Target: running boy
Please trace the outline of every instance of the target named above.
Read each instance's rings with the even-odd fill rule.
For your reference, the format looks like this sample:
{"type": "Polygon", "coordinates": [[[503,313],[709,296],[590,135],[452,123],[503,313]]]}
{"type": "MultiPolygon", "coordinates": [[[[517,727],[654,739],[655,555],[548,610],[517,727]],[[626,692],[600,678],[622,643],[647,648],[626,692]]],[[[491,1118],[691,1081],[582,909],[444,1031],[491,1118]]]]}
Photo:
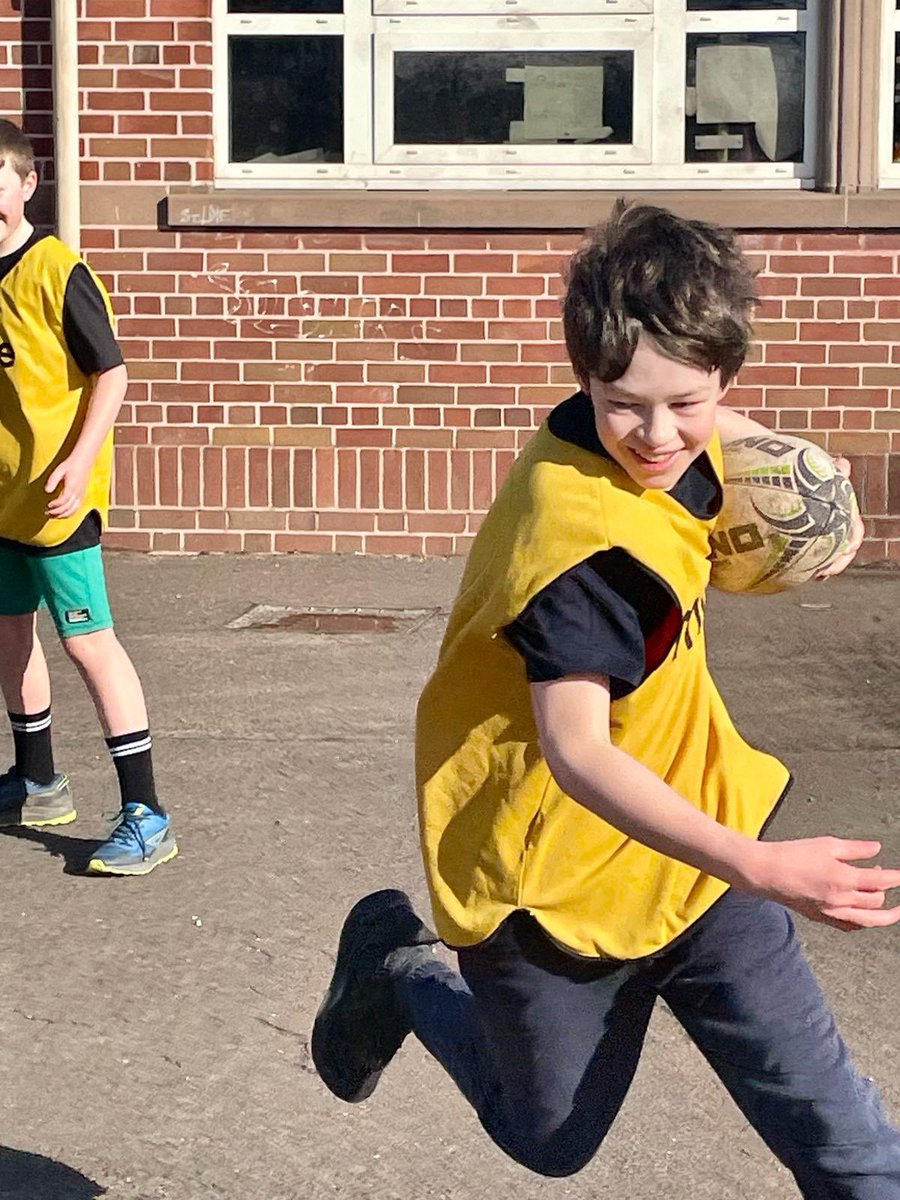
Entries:
{"type": "Polygon", "coordinates": [[[703,601],[709,577],[709,538],[721,502],[722,442],[761,429],[718,405],[747,352],[754,292],[750,272],[730,233],[653,208],[621,206],[572,261],[564,311],[567,346],[582,391],[557,407],[517,460],[473,546],[438,662],[417,710],[417,767],[422,845],[438,935],[458,952],[460,975],[435,959],[426,943],[435,940],[399,891],[380,892],[359,901],[344,923],[332,982],[316,1018],[311,1049],[321,1078],[344,1101],[365,1098],[408,1032],[413,1031],[451,1074],[494,1141],[517,1161],[546,1176],[564,1176],[582,1169],[599,1147],[630,1086],[655,999],[663,997],[773,1153],[791,1170],[806,1200],[900,1200],[900,1135],[891,1127],[874,1086],[855,1070],[799,947],[788,908],[844,929],[894,924],[900,911],[883,907],[900,871],[850,865],[879,853],[879,843],[825,837],[780,843],[759,840],[790,781],[784,765],[741,740],[706,669],[703,601]]]}
{"type": "Polygon", "coordinates": [[[95,704],[118,775],[122,808],[110,838],[95,850],[87,869],[96,874],[143,875],[178,853],[168,817],[156,795],[145,701],[135,669],[113,632],[101,558],[100,533],[108,513],[114,423],[127,389],[127,372],[111,326],[111,306],[103,286],[76,254],[54,237],[37,235],[23,212],[37,185],[32,147],[18,126],[0,119],[0,682],[13,732],[16,764],[0,778],[0,825],[56,826],[76,819],[68,776],[55,769],[51,740],[50,680],[36,630],[36,610],[46,603],[64,647],[84,680],[95,704]]]}

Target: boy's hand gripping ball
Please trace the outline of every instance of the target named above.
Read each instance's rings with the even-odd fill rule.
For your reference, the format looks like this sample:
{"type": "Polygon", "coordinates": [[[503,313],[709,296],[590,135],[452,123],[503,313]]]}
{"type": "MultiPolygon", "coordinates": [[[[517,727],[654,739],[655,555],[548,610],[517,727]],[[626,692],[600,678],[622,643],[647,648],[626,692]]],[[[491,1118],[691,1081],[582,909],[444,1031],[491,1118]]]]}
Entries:
{"type": "Polygon", "coordinates": [[[813,578],[849,548],[858,507],[851,482],[823,449],[801,438],[783,435],[745,437],[723,446],[725,470],[723,506],[711,538],[711,585],[726,591],[762,594],[788,590],[813,578]]]}

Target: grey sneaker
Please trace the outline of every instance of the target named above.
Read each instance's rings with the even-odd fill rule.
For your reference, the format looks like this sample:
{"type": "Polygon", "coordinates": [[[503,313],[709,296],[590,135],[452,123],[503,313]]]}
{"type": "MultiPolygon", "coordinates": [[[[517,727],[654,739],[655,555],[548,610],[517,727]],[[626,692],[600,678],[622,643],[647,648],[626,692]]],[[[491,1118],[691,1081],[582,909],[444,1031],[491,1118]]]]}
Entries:
{"type": "Polygon", "coordinates": [[[57,773],[49,784],[38,784],[18,775],[11,769],[0,776],[0,827],[17,826],[37,827],[66,824],[75,820],[77,814],[74,805],[69,779],[65,774],[57,773]]]}
{"type": "Polygon", "coordinates": [[[348,1102],[361,1102],[372,1093],[381,1074],[412,1028],[395,1001],[390,974],[431,958],[429,946],[440,940],[417,916],[403,891],[383,890],[365,897],[352,908],[341,931],[333,977],[316,1017],[310,1044],[312,1059],[321,1078],[335,1095],[348,1102]]]}

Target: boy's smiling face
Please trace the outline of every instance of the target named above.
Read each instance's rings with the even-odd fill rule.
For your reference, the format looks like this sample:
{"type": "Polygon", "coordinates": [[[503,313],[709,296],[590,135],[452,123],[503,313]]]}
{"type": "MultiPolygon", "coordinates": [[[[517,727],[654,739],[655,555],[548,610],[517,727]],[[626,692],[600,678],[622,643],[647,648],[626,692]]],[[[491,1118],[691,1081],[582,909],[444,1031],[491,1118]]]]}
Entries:
{"type": "Polygon", "coordinates": [[[23,230],[24,210],[25,204],[34,193],[37,183],[37,174],[32,170],[23,180],[7,156],[0,167],[0,255],[7,254],[18,248],[19,244],[26,239],[21,237],[21,233],[30,232],[30,225],[23,230]]]}
{"type": "Polygon", "coordinates": [[[716,407],[725,392],[718,369],[711,372],[673,360],[658,352],[651,338],[642,334],[627,371],[614,382],[603,382],[592,376],[589,385],[598,436],[607,451],[635,482],[644,488],[669,490],[706,448],[714,432],[716,407]]]}

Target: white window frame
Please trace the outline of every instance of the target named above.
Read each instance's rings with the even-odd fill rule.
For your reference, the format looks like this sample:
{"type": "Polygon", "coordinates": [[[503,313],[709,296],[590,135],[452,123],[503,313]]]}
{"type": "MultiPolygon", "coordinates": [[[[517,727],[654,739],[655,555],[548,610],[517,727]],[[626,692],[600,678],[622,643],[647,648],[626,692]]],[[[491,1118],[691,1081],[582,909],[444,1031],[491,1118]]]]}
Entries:
{"type": "Polygon", "coordinates": [[[900,162],[895,162],[893,157],[895,97],[897,83],[896,68],[896,38],[900,30],[900,9],[896,8],[895,0],[882,0],[880,85],[879,90],[878,150],[879,168],[879,186],[886,188],[900,188],[900,162]]]}
{"type": "Polygon", "coordinates": [[[598,14],[604,19],[624,15],[653,15],[653,0],[373,0],[373,11],[376,17],[385,15],[406,16],[441,16],[517,15],[540,16],[552,21],[557,16],[588,14],[595,20],[598,14]]]}
{"type": "Polygon", "coordinates": [[[555,18],[550,29],[545,18],[533,18],[524,25],[519,17],[483,20],[454,18],[390,17],[375,28],[374,77],[384,83],[375,89],[375,166],[387,164],[451,164],[468,167],[548,166],[560,173],[576,175],[586,166],[652,162],[652,31],[648,18],[629,18],[633,24],[598,25],[589,17],[555,18]],[[632,142],[588,145],[511,145],[396,144],[393,139],[394,111],[394,55],[407,51],[501,51],[506,49],[528,52],[551,51],[627,51],[633,53],[633,83],[632,142]]]}
{"type": "Polygon", "coordinates": [[[411,15],[406,0],[343,0],[343,14],[261,16],[227,13],[227,0],[212,0],[215,179],[224,186],[253,188],[460,189],[596,189],[638,186],[642,189],[691,188],[797,188],[814,186],[821,0],[807,0],[807,10],[728,12],[688,12],[685,0],[517,0],[513,16],[506,0],[416,0],[415,12],[447,15],[411,15]],[[581,146],[394,146],[393,141],[393,54],[399,50],[520,48],[524,49],[634,49],[633,143],[581,146]],[[715,32],[780,33],[801,31],[806,35],[804,163],[686,163],[684,159],[685,80],[687,35],[715,32]],[[356,101],[344,105],[344,161],[340,163],[230,163],[228,38],[238,36],[342,36],[344,91],[356,101]],[[549,7],[565,7],[566,15],[547,15],[549,7]],[[578,15],[592,6],[593,16],[578,15]]]}

